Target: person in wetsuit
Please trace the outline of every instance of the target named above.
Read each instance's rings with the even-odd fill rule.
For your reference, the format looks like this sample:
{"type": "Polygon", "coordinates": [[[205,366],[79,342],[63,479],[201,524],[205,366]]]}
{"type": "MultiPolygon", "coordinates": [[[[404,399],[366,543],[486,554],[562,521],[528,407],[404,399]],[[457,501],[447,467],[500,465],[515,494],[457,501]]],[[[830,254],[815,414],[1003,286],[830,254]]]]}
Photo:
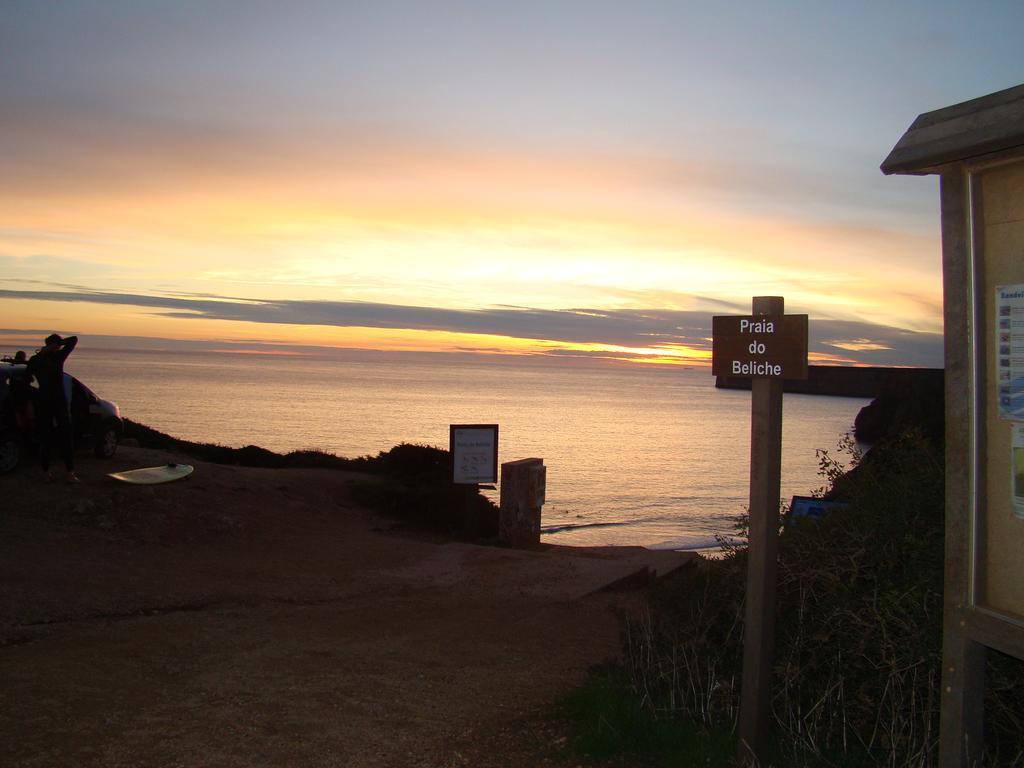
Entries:
{"type": "Polygon", "coordinates": [[[56,447],[64,461],[67,472],[67,483],[78,483],[79,479],[74,471],[73,436],[70,422],[69,407],[64,388],[64,363],[79,341],[76,336],[64,338],[55,333],[46,338],[45,345],[28,361],[27,375],[36,379],[39,390],[35,406],[36,416],[40,438],[40,465],[46,477],[50,478],[50,454],[52,447],[56,447]]]}

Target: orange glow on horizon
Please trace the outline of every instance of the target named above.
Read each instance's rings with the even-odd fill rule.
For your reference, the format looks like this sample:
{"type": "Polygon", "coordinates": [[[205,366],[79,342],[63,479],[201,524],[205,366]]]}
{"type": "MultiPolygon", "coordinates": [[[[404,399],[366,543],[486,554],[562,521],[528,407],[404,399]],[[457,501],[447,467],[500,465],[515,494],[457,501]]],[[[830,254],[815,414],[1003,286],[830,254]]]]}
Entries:
{"type": "MultiPolygon", "coordinates": [[[[666,169],[655,157],[490,152],[478,149],[386,146],[367,138],[358,158],[328,143],[257,157],[239,147],[212,154],[210,163],[164,168],[158,154],[117,154],[116,174],[87,158],[66,185],[34,186],[30,179],[0,189],[0,249],[11,267],[0,287],[78,290],[233,301],[361,302],[466,311],[503,306],[594,315],[599,329],[603,312],[702,310],[711,302],[742,305],[753,295],[785,295],[788,307],[814,308],[831,318],[941,333],[941,297],[938,273],[922,275],[914,258],[934,246],[927,237],[855,224],[825,224],[795,215],[733,206],[700,193],[715,178],[712,168],[676,166],[678,184],[661,184],[666,169]]],[[[269,343],[387,351],[580,356],[655,365],[708,365],[711,341],[656,345],[639,333],[634,347],[620,331],[587,343],[444,330],[286,324],[214,319],[128,304],[0,299],[6,327],[214,342],[269,343]]],[[[854,356],[885,349],[869,339],[851,338],[813,359],[826,364],[855,364],[854,356]]]]}
{"type": "MultiPolygon", "coordinates": [[[[206,319],[186,320],[167,317],[157,311],[128,306],[73,302],[59,303],[63,313],[74,319],[72,326],[57,322],[58,317],[45,311],[53,308],[51,302],[0,299],[0,310],[13,309],[9,314],[18,316],[33,326],[82,335],[85,342],[88,336],[124,335],[128,328],[133,336],[162,339],[315,346],[397,352],[449,352],[494,354],[517,356],[581,353],[585,355],[634,362],[686,365],[708,365],[711,357],[711,350],[673,344],[639,347],[594,342],[582,343],[487,334],[432,330],[278,324],[206,319]]],[[[282,356],[303,354],[284,350],[244,350],[224,348],[225,353],[282,356]]],[[[24,338],[19,334],[10,338],[24,338]]]]}
{"type": "Polygon", "coordinates": [[[218,349],[212,349],[208,352],[220,354],[245,355],[271,357],[296,358],[309,356],[307,352],[280,350],[237,349],[227,348],[222,348],[218,349]]]}
{"type": "Polygon", "coordinates": [[[668,366],[678,366],[710,369],[711,365],[710,360],[690,360],[673,357],[646,356],[634,358],[613,357],[608,359],[634,364],[645,365],[668,366]]]}

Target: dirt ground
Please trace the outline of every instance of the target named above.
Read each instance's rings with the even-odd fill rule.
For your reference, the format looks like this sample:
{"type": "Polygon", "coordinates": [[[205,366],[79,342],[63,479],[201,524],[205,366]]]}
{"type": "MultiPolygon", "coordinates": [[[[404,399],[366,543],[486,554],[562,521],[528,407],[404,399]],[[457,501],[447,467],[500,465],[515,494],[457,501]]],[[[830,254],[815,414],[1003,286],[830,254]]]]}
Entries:
{"type": "Polygon", "coordinates": [[[564,729],[552,715],[555,700],[581,682],[590,666],[618,657],[619,609],[636,609],[637,591],[600,589],[647,566],[663,570],[682,563],[683,557],[628,548],[515,550],[446,541],[406,532],[352,503],[349,490],[357,475],[329,470],[265,470],[205,464],[163,452],[123,447],[112,461],[80,457],[80,485],[46,484],[31,466],[0,479],[0,766],[433,766],[500,766],[577,765],[563,751],[564,729]],[[177,460],[197,465],[190,479],[159,486],[128,486],[107,478],[105,473],[177,460]]]}

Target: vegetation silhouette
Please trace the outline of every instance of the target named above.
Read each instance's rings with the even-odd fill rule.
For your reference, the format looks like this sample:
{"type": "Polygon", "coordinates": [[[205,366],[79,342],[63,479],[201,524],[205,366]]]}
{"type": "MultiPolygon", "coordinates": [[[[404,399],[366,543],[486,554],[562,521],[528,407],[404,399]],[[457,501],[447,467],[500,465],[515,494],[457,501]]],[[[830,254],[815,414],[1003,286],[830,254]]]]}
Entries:
{"type": "Polygon", "coordinates": [[[176,451],[203,461],[229,465],[278,469],[329,469],[363,473],[372,477],[352,482],[353,497],[362,504],[411,526],[458,537],[489,541],[497,536],[498,508],[473,486],[452,486],[450,479],[450,460],[448,451],[436,447],[403,443],[373,456],[346,458],[315,449],[297,450],[283,455],[252,444],[238,448],[209,443],[199,443],[180,439],[133,421],[125,420],[125,436],[138,442],[140,447],[176,451]]]}
{"type": "MultiPolygon", "coordinates": [[[[938,759],[944,559],[944,460],[941,424],[942,398],[934,393],[923,403],[919,393],[907,392],[913,403],[890,397],[873,411],[889,411],[889,428],[866,455],[859,457],[849,436],[841,442],[841,450],[851,451],[855,466],[849,470],[829,451],[818,452],[826,486],[818,492],[848,505],[818,520],[784,521],[779,543],[776,659],[773,674],[773,726],[777,739],[765,764],[790,768],[826,766],[934,766],[938,759]]],[[[594,686],[607,692],[609,681],[618,680],[618,695],[635,702],[636,707],[612,706],[577,721],[580,731],[600,730],[619,717],[615,730],[637,729],[637,707],[664,727],[667,722],[689,734],[697,728],[713,745],[735,730],[739,706],[747,554],[744,546],[723,543],[723,557],[684,568],[652,588],[648,610],[624,621],[624,661],[619,678],[602,672],[594,686]]],[[[985,765],[1024,766],[1024,664],[994,651],[988,654],[985,765]]],[[[646,754],[651,765],[679,764],[657,753],[646,754]]],[[[732,766],[731,755],[701,764],[732,766]]],[[[631,752],[637,745],[625,739],[623,749],[631,752]]]]}

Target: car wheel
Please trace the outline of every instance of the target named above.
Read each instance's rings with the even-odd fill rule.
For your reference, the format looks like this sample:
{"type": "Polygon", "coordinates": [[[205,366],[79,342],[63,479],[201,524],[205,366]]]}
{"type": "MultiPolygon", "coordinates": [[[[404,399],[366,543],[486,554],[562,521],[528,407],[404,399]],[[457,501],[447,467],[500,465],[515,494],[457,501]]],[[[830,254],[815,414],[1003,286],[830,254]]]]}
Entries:
{"type": "Polygon", "coordinates": [[[119,433],[116,427],[109,424],[100,427],[95,437],[95,442],[94,449],[95,455],[101,458],[110,458],[114,456],[117,450],[119,442],[119,433]]]}
{"type": "Polygon", "coordinates": [[[20,436],[15,432],[11,430],[6,430],[0,433],[0,474],[6,473],[12,471],[18,464],[20,460],[22,446],[20,436]]]}

